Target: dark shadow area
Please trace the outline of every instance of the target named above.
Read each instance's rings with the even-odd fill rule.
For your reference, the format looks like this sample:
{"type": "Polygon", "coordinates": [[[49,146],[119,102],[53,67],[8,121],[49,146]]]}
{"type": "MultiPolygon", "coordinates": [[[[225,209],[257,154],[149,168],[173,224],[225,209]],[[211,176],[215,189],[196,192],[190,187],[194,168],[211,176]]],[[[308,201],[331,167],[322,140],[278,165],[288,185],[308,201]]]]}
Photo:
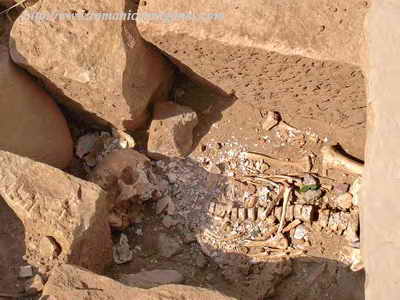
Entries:
{"type": "Polygon", "coordinates": [[[0,196],[0,220],[1,224],[0,229],[0,298],[2,300],[1,293],[18,294],[23,288],[24,281],[19,279],[18,280],[19,268],[27,264],[23,258],[26,250],[25,243],[25,230],[23,224],[2,198],[0,196]]]}
{"type": "MultiPolygon", "coordinates": [[[[234,103],[237,98],[233,95],[229,95],[220,88],[194,72],[175,58],[162,51],[152,44],[146,41],[141,41],[142,39],[134,21],[125,21],[122,26],[122,34],[124,38],[126,50],[127,68],[124,72],[123,77],[123,95],[129,102],[132,97],[132,87],[136,88],[139,94],[143,94],[140,87],[134,87],[136,78],[140,80],[146,71],[142,72],[133,66],[138,65],[131,63],[138,60],[134,51],[127,46],[131,44],[132,36],[137,42],[136,47],[144,47],[143,55],[145,59],[151,59],[151,53],[161,53],[162,57],[166,59],[167,63],[171,65],[175,72],[173,81],[161,83],[151,100],[149,111],[150,117],[153,109],[151,104],[160,101],[174,101],[180,104],[188,106],[195,110],[199,116],[199,125],[195,130],[194,148],[196,147],[203,136],[207,134],[212,124],[222,118],[221,112],[234,103]],[[177,90],[182,89],[189,92],[192,97],[190,102],[181,102],[176,98],[177,90]],[[169,85],[173,85],[168,96],[163,92],[169,85]],[[206,110],[211,108],[213,112],[212,117],[207,116],[206,110]],[[203,122],[205,118],[208,122],[203,122]]],[[[125,11],[137,11],[140,0],[136,0],[131,3],[127,3],[125,11]]],[[[140,130],[135,134],[142,140],[141,144],[147,144],[147,134],[139,134],[140,130]]],[[[135,111],[134,102],[132,99],[131,111],[135,111]]],[[[147,124],[143,130],[144,131],[151,125],[148,121],[147,124]]],[[[146,79],[151,83],[151,78],[146,79]]]]}

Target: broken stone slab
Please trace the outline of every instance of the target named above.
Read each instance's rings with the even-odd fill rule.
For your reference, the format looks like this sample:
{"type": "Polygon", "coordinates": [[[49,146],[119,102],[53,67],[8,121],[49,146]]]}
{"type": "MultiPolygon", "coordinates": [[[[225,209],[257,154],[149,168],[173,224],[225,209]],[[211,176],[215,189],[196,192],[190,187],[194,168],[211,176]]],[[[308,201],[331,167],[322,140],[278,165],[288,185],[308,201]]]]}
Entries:
{"type": "Polygon", "coordinates": [[[8,48],[0,45],[0,117],[1,121],[0,132],[0,150],[8,151],[40,161],[59,168],[66,168],[69,164],[73,155],[73,143],[67,123],[63,115],[53,99],[27,74],[12,63],[8,53],[8,48]]]}
{"type": "MultiPolygon", "coordinates": [[[[53,167],[4,151],[0,151],[0,195],[13,210],[25,226],[26,236],[34,237],[39,242],[44,237],[51,237],[60,248],[61,252],[57,259],[60,262],[67,262],[82,266],[100,273],[111,260],[111,236],[109,227],[107,223],[107,201],[105,192],[98,186],[67,174],[53,167]]],[[[39,244],[34,246],[27,252],[34,252],[40,258],[39,244]]],[[[30,248],[30,242],[26,246],[30,248]]]]}
{"type": "Polygon", "coordinates": [[[190,108],[171,102],[160,102],[155,104],[154,109],[154,117],[149,130],[148,153],[149,156],[154,159],[161,159],[165,157],[183,157],[188,155],[192,151],[193,143],[193,131],[198,123],[198,118],[196,113],[190,108]]]}
{"type": "Polygon", "coordinates": [[[234,300],[234,298],[228,297],[223,295],[218,292],[196,287],[185,286],[181,285],[165,285],[148,290],[126,286],[109,278],[92,273],[84,269],[70,265],[63,265],[54,269],[47,283],[44,288],[42,296],[43,299],[72,300],[81,300],[88,299],[88,294],[90,291],[90,298],[98,300],[124,300],[128,299],[155,300],[167,299],[172,300],[180,300],[184,299],[191,300],[234,300]]]}
{"type": "Polygon", "coordinates": [[[10,39],[11,56],[13,60],[42,81],[46,87],[59,101],[86,121],[101,126],[112,125],[119,129],[133,130],[145,123],[149,115],[147,108],[151,102],[166,99],[172,82],[173,70],[170,64],[156,48],[144,40],[139,34],[134,21],[124,21],[122,17],[116,18],[115,14],[135,12],[135,3],[127,0],[74,1],[52,0],[44,0],[24,10],[13,26],[10,39]],[[60,12],[77,14],[76,18],[59,17],[53,20],[38,20],[32,19],[32,14],[55,14],[60,12]],[[104,20],[108,15],[99,15],[99,13],[113,14],[114,20],[104,20]],[[78,20],[84,17],[91,20],[78,20]]]}
{"type": "Polygon", "coordinates": [[[145,288],[145,289],[152,288],[162,285],[169,284],[179,284],[183,283],[184,279],[182,274],[175,270],[154,270],[150,271],[145,271],[134,274],[121,274],[119,277],[119,281],[124,284],[132,287],[145,288]]]}
{"type": "Polygon", "coordinates": [[[272,60],[279,57],[275,52],[293,56],[292,68],[301,55],[315,59],[339,61],[357,65],[361,65],[361,49],[366,45],[363,24],[369,6],[355,0],[335,2],[334,6],[330,0],[308,0],[299,2],[289,0],[279,1],[265,0],[243,1],[234,4],[228,0],[217,1],[207,0],[203,1],[185,0],[172,1],[166,0],[147,1],[139,7],[139,14],[153,13],[162,16],[173,15],[179,12],[189,14],[195,17],[174,19],[167,23],[164,18],[154,19],[137,19],[139,30],[143,37],[164,51],[179,65],[181,70],[196,79],[209,82],[218,87],[228,94],[234,92],[238,98],[254,96],[268,89],[267,83],[259,78],[264,72],[272,73],[272,69],[266,67],[278,62],[272,60]],[[244,66],[252,66],[250,70],[244,66]],[[342,24],[337,23],[342,18],[342,24]]]}

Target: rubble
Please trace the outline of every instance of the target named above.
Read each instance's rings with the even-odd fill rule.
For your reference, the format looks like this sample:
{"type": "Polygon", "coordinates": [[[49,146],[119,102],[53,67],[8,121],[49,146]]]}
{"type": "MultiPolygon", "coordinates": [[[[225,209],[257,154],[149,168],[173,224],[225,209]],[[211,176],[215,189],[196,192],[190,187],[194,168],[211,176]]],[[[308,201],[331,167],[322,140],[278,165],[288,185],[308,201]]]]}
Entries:
{"type": "Polygon", "coordinates": [[[124,264],[131,261],[133,258],[133,253],[131,249],[130,248],[128,238],[123,232],[120,236],[119,242],[115,245],[113,247],[113,254],[114,262],[117,264],[124,264]]]}
{"type": "Polygon", "coordinates": [[[111,134],[105,131],[101,132],[96,132],[87,134],[82,136],[78,139],[76,147],[75,154],[85,162],[87,166],[94,167],[102,160],[113,151],[121,149],[126,149],[135,147],[135,142],[132,137],[120,130],[115,130],[115,128],[111,134]]]}

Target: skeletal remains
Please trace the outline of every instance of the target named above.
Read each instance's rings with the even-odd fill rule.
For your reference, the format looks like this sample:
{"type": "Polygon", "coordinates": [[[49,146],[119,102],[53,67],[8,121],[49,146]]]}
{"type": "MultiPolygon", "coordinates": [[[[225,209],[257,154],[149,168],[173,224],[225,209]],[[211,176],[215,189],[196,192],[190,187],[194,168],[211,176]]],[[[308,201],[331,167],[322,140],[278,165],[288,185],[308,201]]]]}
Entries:
{"type": "MultiPolygon", "coordinates": [[[[356,232],[358,229],[353,227],[359,223],[354,220],[358,218],[358,213],[354,213],[335,211],[327,209],[318,210],[317,206],[307,205],[287,205],[287,213],[283,213],[283,207],[278,206],[273,209],[271,214],[267,216],[266,212],[269,210],[263,207],[243,208],[234,208],[215,202],[211,202],[208,211],[209,215],[215,217],[223,219],[227,221],[253,221],[270,219],[272,221],[276,218],[283,224],[282,215],[286,215],[284,221],[289,222],[299,220],[294,223],[298,225],[302,222],[310,223],[314,220],[318,226],[341,234],[347,230],[352,230],[356,232]],[[351,228],[347,227],[349,226],[354,226],[351,228]]],[[[283,226],[282,229],[278,229],[278,233],[283,231],[283,226]]]]}

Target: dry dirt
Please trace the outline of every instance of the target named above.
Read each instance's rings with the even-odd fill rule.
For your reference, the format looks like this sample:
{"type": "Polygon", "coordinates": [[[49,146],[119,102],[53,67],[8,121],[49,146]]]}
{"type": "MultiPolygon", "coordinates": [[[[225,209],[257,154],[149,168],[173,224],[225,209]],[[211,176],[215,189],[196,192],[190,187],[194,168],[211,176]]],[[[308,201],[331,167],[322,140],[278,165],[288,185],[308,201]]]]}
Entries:
{"type": "MultiPolygon", "coordinates": [[[[294,161],[306,155],[314,155],[315,164],[312,171],[318,174],[320,170],[319,151],[323,143],[338,143],[350,154],[359,159],[363,159],[365,141],[366,99],[364,78],[359,68],[349,65],[295,56],[286,56],[271,52],[268,57],[269,62],[260,73],[260,81],[267,85],[263,95],[250,95],[240,99],[224,96],[209,88],[196,84],[183,75],[179,75],[170,99],[193,109],[199,114],[199,125],[195,131],[195,148],[190,156],[191,160],[211,173],[217,172],[219,176],[234,177],[240,174],[236,159],[242,151],[251,151],[264,153],[276,158],[294,161]],[[278,127],[265,132],[261,125],[269,110],[278,111],[284,121],[299,130],[290,135],[278,127]],[[223,170],[215,170],[222,166],[223,170]]],[[[112,265],[107,273],[112,278],[121,273],[133,273],[145,269],[174,269],[184,274],[187,284],[217,289],[231,296],[248,299],[249,287],[227,280],[226,272],[214,261],[203,254],[200,246],[190,232],[185,221],[169,229],[162,225],[163,216],[155,214],[155,203],[147,203],[142,222],[130,227],[126,232],[135,255],[133,261],[124,265],[112,265]],[[162,257],[158,249],[158,239],[161,234],[167,234],[183,242],[179,253],[171,258],[162,257]]],[[[300,299],[304,300],[331,299],[363,299],[363,272],[352,273],[345,263],[345,247],[348,243],[343,237],[331,232],[310,229],[310,245],[302,258],[292,258],[292,273],[277,287],[275,299],[300,299]]],[[[12,211],[1,201],[0,206],[0,219],[5,226],[0,227],[0,292],[13,293],[21,292],[24,280],[17,279],[18,269],[23,263],[23,256],[25,251],[23,226],[12,211]]],[[[333,171],[328,174],[335,181],[325,180],[325,184],[344,183],[351,184],[356,177],[333,171]]],[[[9,19],[0,16],[0,44],[7,44],[8,39],[9,19]]],[[[134,134],[138,143],[137,149],[145,150],[146,134],[144,130],[134,134]]],[[[265,174],[300,174],[296,170],[270,168],[265,174]]],[[[77,159],[70,172],[84,178],[85,172],[77,159]]],[[[260,272],[252,267],[241,271],[239,280],[260,272]]],[[[88,130],[71,123],[75,137],[88,130]]],[[[113,238],[118,239],[119,232],[113,238]]]]}

